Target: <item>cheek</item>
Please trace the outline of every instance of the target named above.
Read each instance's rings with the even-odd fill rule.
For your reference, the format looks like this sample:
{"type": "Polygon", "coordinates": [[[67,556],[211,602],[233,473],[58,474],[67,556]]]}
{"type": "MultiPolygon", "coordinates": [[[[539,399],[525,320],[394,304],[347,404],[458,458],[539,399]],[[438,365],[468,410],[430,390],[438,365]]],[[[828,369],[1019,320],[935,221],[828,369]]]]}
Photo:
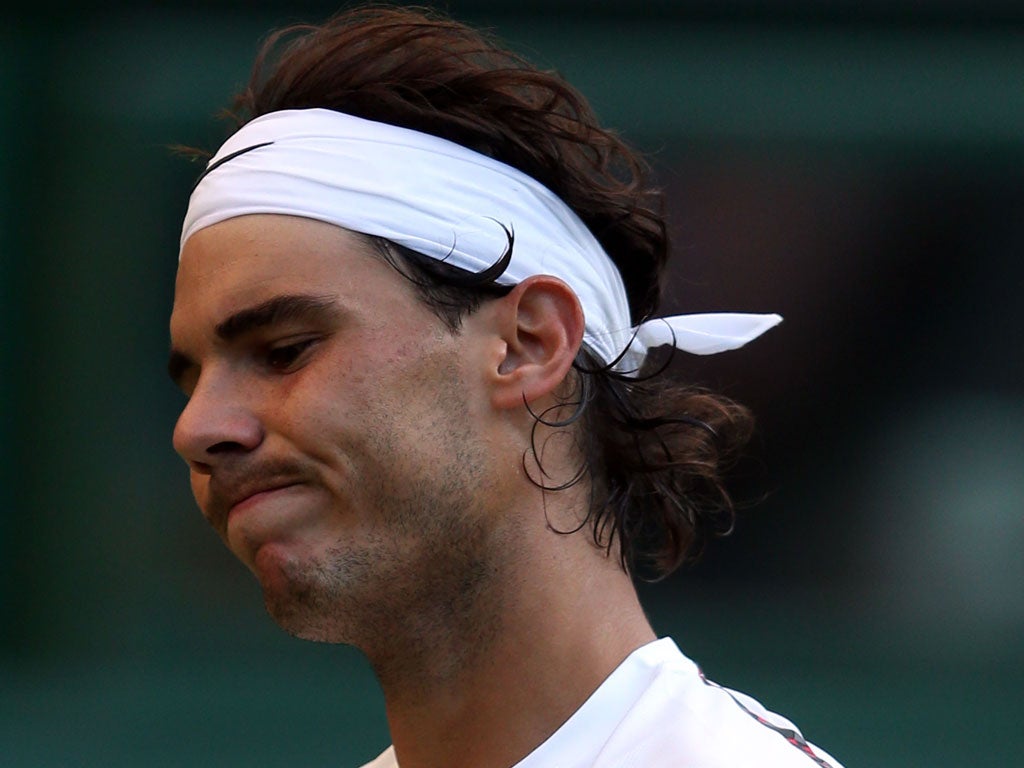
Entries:
{"type": "Polygon", "coordinates": [[[350,455],[365,439],[363,435],[367,411],[373,408],[374,383],[362,375],[354,374],[350,366],[324,364],[303,371],[298,375],[285,377],[268,397],[268,411],[265,417],[269,432],[281,438],[295,450],[322,465],[333,465],[350,455]]]}
{"type": "Polygon", "coordinates": [[[439,412],[448,412],[452,402],[465,397],[458,375],[458,354],[450,335],[440,340],[424,335],[396,346],[393,334],[369,333],[356,344],[347,344],[343,355],[336,349],[296,375],[283,377],[266,397],[270,407],[265,418],[274,424],[270,430],[279,432],[304,453],[329,463],[342,459],[350,461],[361,455],[365,461],[395,440],[395,431],[412,433],[410,437],[422,431],[438,430],[439,412]]]}

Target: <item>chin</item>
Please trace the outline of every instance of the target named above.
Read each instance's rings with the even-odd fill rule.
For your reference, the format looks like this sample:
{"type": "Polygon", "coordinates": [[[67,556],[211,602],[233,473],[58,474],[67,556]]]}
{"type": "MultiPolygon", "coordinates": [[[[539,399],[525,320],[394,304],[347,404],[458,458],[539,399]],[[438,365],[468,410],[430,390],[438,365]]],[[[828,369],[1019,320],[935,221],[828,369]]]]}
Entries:
{"type": "Polygon", "coordinates": [[[339,626],[338,620],[329,607],[313,595],[313,590],[309,587],[293,589],[284,594],[264,587],[264,601],[267,612],[284,631],[295,637],[310,641],[330,643],[343,643],[349,640],[339,626]]]}
{"type": "Polygon", "coordinates": [[[323,621],[315,617],[308,616],[287,608],[282,610],[280,606],[267,600],[267,611],[281,629],[294,637],[308,641],[329,643],[340,641],[331,633],[323,626],[323,621]]]}
{"type": "Polygon", "coordinates": [[[347,641],[346,633],[342,630],[337,601],[315,576],[321,571],[314,565],[262,552],[257,558],[255,572],[262,588],[265,606],[268,613],[283,630],[295,637],[312,641],[337,643],[347,641]]]}

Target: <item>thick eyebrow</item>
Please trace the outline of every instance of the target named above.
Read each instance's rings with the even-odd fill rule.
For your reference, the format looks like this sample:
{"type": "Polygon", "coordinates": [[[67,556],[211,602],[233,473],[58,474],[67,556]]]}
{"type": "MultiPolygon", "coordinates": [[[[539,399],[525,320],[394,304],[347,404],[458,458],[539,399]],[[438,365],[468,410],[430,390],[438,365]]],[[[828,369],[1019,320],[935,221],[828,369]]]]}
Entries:
{"type": "MultiPolygon", "coordinates": [[[[299,320],[329,321],[341,314],[334,296],[326,295],[296,294],[278,296],[254,306],[243,309],[231,315],[215,326],[215,334],[224,341],[230,342],[256,330],[277,324],[299,320]]],[[[167,366],[168,374],[174,383],[180,386],[184,377],[189,370],[196,367],[195,361],[181,351],[171,348],[167,366]]]]}
{"type": "Polygon", "coordinates": [[[255,330],[280,323],[298,320],[331,319],[339,313],[335,297],[326,295],[313,295],[300,294],[278,296],[255,306],[238,311],[230,316],[215,327],[215,333],[224,341],[232,341],[255,330]]]}

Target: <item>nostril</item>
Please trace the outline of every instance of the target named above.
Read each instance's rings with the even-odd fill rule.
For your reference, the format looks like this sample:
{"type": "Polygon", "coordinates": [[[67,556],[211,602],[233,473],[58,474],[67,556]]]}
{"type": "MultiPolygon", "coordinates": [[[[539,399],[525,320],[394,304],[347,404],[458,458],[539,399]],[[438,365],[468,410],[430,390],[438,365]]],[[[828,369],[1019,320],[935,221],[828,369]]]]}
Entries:
{"type": "Polygon", "coordinates": [[[238,442],[232,441],[221,441],[207,448],[207,453],[215,455],[228,453],[245,450],[244,446],[238,442]]]}

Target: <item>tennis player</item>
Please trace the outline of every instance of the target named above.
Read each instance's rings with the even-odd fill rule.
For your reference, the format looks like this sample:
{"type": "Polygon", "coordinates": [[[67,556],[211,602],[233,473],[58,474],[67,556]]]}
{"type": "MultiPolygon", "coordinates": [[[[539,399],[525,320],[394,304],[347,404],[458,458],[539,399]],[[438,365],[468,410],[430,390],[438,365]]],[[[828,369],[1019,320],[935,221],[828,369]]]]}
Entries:
{"type": "Polygon", "coordinates": [[[662,317],[657,309],[668,246],[659,198],[638,155],[597,121],[581,95],[556,75],[533,67],[481,32],[431,11],[360,7],[315,26],[291,27],[269,36],[234,110],[239,126],[209,160],[191,195],[184,223],[171,326],[170,374],[189,397],[174,431],[174,446],[187,462],[198,506],[230,550],[258,578],[271,617],[298,638],[355,645],[367,656],[383,689],[391,740],[371,768],[807,768],[840,764],[753,698],[710,682],[670,637],[658,637],[637,598],[636,579],[666,576],[698,551],[707,537],[730,527],[733,513],[722,475],[751,432],[745,408],[671,378],[649,353],[711,354],[739,348],[780,322],[776,314],[719,313],[662,317]]]}

